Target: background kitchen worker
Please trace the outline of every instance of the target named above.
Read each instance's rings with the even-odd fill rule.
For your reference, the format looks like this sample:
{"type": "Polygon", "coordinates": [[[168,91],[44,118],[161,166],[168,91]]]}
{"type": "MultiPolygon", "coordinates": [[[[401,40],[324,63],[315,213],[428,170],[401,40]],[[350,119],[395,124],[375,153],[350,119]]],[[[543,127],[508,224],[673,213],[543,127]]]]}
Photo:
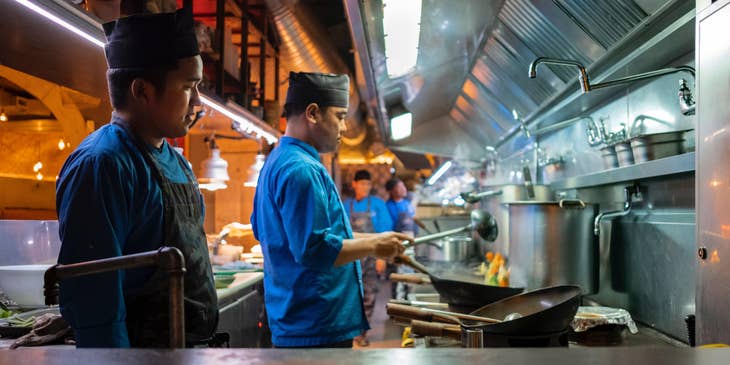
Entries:
{"type": "Polygon", "coordinates": [[[251,220],[255,236],[261,243],[265,262],[264,269],[265,302],[274,345],[278,347],[352,347],[352,338],[369,328],[363,307],[360,258],[371,256],[390,259],[404,251],[401,242],[408,238],[400,233],[387,232],[379,234],[353,234],[351,227],[335,185],[321,161],[318,154],[334,151],[337,147],[344,129],[349,97],[349,78],[345,75],[291,72],[289,78],[289,87],[284,108],[287,120],[286,132],[268,158],[260,174],[254,201],[254,208],[251,220]]]}
{"type": "MultiPolygon", "coordinates": [[[[190,9],[183,9],[174,13],[135,15],[104,24],[107,41],[105,52],[109,68],[107,75],[113,112],[111,122],[88,136],[65,162],[57,181],[57,206],[62,244],[58,262],[67,264],[154,250],[162,246],[178,247],[185,257],[184,298],[186,339],[192,344],[206,341],[214,334],[218,320],[217,300],[203,227],[204,205],[196,180],[186,161],[164,139],[184,136],[192,122],[200,100],[197,87],[202,78],[202,67],[190,9]]],[[[78,347],[167,347],[169,342],[168,284],[163,272],[153,269],[133,269],[69,279],[60,282],[60,306],[63,317],[73,327],[78,347]]]]}
{"type": "MultiPolygon", "coordinates": [[[[351,183],[355,197],[346,199],[342,202],[347,212],[353,232],[362,233],[378,233],[392,230],[393,223],[383,200],[376,196],[371,195],[372,185],[371,174],[366,170],[357,170],[351,183]]],[[[378,287],[376,264],[376,257],[367,257],[361,260],[363,274],[364,304],[366,316],[370,322],[374,309],[378,287]]],[[[353,340],[360,346],[368,346],[367,330],[353,340]]]]}

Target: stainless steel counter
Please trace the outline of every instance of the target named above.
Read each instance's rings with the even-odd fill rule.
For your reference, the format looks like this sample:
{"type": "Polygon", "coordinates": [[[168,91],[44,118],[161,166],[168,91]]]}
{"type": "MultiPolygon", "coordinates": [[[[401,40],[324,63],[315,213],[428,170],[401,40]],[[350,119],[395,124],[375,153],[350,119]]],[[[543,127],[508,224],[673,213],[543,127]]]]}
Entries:
{"type": "Polygon", "coordinates": [[[112,365],[119,364],[206,364],[210,365],[239,364],[386,364],[396,363],[418,365],[465,363],[562,365],[588,363],[596,365],[637,364],[689,365],[694,364],[730,364],[730,349],[700,349],[678,348],[634,347],[630,348],[613,348],[489,349],[393,349],[371,350],[327,349],[296,350],[274,349],[208,349],[170,350],[121,350],[117,349],[79,350],[66,351],[62,350],[28,349],[17,351],[0,351],[0,364],[73,365],[98,364],[112,365]]]}

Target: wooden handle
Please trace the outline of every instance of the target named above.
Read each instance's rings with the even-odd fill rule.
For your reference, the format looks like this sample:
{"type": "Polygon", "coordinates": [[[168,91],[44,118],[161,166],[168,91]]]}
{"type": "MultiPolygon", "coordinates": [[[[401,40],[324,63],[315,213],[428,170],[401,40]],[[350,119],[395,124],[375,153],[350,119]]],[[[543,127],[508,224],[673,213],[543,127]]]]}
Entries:
{"type": "Polygon", "coordinates": [[[429,321],[432,319],[433,315],[430,313],[423,311],[419,308],[411,306],[392,303],[386,303],[386,310],[387,314],[391,316],[409,319],[416,319],[420,320],[429,321]]]}
{"type": "Polygon", "coordinates": [[[413,259],[406,255],[400,255],[395,257],[394,262],[400,264],[404,264],[409,266],[422,273],[426,274],[430,276],[430,274],[427,268],[413,259]]]}
{"type": "Polygon", "coordinates": [[[444,337],[452,338],[457,340],[461,340],[461,328],[457,325],[441,323],[435,323],[419,320],[413,320],[411,323],[411,333],[417,335],[421,336],[444,337]]]}
{"type": "Polygon", "coordinates": [[[399,282],[415,284],[430,284],[431,282],[429,278],[418,274],[404,274],[392,273],[389,277],[390,281],[399,282]]]}

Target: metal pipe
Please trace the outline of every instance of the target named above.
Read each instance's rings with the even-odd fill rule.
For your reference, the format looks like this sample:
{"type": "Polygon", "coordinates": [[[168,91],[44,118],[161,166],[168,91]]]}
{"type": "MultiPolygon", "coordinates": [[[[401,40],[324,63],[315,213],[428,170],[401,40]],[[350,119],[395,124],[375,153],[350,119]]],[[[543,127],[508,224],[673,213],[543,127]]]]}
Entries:
{"type": "Polygon", "coordinates": [[[599,213],[596,217],[594,221],[594,235],[599,237],[600,231],[600,223],[603,219],[612,218],[623,216],[629,214],[632,208],[632,196],[638,196],[640,192],[638,185],[634,185],[625,187],[624,192],[625,196],[624,205],[622,210],[603,212],[599,213]]]}
{"type": "Polygon", "coordinates": [[[691,73],[694,79],[695,75],[695,69],[689,66],[680,66],[676,67],[666,68],[629,76],[613,80],[592,85],[588,84],[589,89],[583,92],[587,92],[592,90],[615,86],[633,82],[657,77],[673,73],[685,71],[691,73]]]}
{"type": "Polygon", "coordinates": [[[59,282],[65,279],[118,270],[152,266],[157,266],[168,273],[169,279],[170,340],[169,344],[170,348],[185,348],[185,335],[184,308],[183,303],[185,262],[183,254],[175,247],[162,247],[157,250],[122,256],[65,265],[58,264],[51,267],[44,273],[44,293],[46,305],[58,305],[59,282]]]}

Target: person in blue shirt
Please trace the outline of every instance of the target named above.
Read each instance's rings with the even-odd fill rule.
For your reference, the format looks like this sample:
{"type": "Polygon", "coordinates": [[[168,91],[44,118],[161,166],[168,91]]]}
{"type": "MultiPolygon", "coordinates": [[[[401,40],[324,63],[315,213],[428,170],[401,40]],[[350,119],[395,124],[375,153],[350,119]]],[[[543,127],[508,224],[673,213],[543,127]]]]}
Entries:
{"type": "MultiPolygon", "coordinates": [[[[185,260],[184,291],[185,333],[189,345],[205,343],[214,335],[218,320],[217,300],[203,227],[204,205],[196,180],[186,160],[166,142],[164,138],[183,137],[194,122],[195,108],[201,105],[198,89],[203,69],[189,8],[174,13],[129,16],[104,25],[107,41],[105,52],[109,68],[107,75],[113,112],[111,122],[88,136],[64,163],[57,181],[56,201],[62,245],[58,260],[61,265],[156,250],[162,246],[174,246],[182,252],[185,260]]],[[[73,329],[78,347],[169,347],[168,286],[165,273],[154,268],[142,268],[96,274],[60,281],[60,313],[73,329]]]]}
{"type": "MultiPolygon", "coordinates": [[[[385,203],[391,217],[393,224],[392,230],[404,233],[410,236],[415,237],[418,233],[418,227],[415,222],[415,210],[411,201],[407,198],[408,192],[403,181],[397,178],[393,178],[386,182],[385,187],[390,196],[389,200],[385,203]]],[[[397,299],[405,299],[411,287],[403,282],[397,282],[392,288],[391,297],[397,299]]],[[[413,269],[402,265],[395,266],[389,264],[388,272],[413,273],[413,269]]]]}
{"type": "MultiPolygon", "coordinates": [[[[351,185],[355,194],[354,198],[348,198],[343,201],[353,231],[360,233],[378,233],[393,230],[393,224],[384,201],[378,197],[370,194],[372,187],[372,181],[371,174],[366,170],[358,170],[355,174],[351,185]]],[[[364,305],[367,318],[371,320],[375,305],[377,289],[377,282],[376,259],[372,257],[366,257],[362,261],[364,296],[364,305]]],[[[367,330],[355,338],[355,342],[360,346],[368,346],[367,330]]]]}
{"type": "Polygon", "coordinates": [[[251,219],[254,235],[261,244],[264,260],[264,278],[265,302],[273,344],[277,347],[352,347],[352,339],[369,327],[363,308],[360,259],[369,256],[391,259],[403,252],[404,235],[391,232],[376,234],[361,234],[353,233],[335,184],[320,160],[319,153],[333,152],[337,147],[344,129],[349,99],[349,78],[345,75],[291,72],[289,76],[289,87],[284,109],[287,120],[286,132],[268,158],[259,176],[251,219]]]}

